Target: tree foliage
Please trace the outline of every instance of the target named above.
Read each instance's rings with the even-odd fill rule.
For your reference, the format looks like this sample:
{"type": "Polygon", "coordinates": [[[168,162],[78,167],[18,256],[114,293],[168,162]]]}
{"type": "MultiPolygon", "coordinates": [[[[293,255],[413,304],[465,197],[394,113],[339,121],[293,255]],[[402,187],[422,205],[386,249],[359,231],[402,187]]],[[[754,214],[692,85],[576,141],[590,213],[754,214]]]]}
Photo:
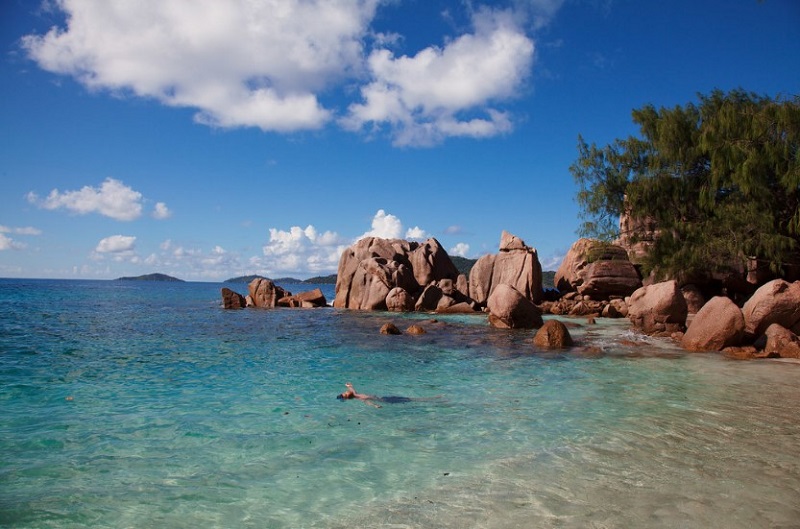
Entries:
{"type": "Polygon", "coordinates": [[[570,168],[579,186],[577,198],[583,218],[580,234],[610,241],[619,235],[619,218],[626,211],[635,218],[653,220],[659,232],[644,263],[647,271],[654,270],[667,275],[700,271],[720,271],[740,269],[751,258],[768,264],[778,274],[788,264],[797,263],[800,246],[800,161],[797,156],[800,139],[800,98],[769,98],[739,90],[726,93],[719,91],[700,96],[697,104],[657,109],[651,105],[632,111],[633,120],[640,128],[640,136],[617,140],[603,147],[588,144],[579,137],[579,158],[570,168]]]}

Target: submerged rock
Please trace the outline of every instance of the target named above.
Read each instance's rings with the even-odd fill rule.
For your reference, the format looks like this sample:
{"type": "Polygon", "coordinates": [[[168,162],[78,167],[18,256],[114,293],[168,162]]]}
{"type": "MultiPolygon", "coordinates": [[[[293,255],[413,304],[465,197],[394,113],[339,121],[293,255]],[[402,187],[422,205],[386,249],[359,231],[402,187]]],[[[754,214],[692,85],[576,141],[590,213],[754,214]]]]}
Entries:
{"type": "Polygon", "coordinates": [[[397,328],[395,324],[391,323],[386,323],[380,328],[380,333],[386,335],[400,335],[401,331],[397,328]]]}
{"type": "Polygon", "coordinates": [[[569,347],[573,345],[573,340],[566,326],[560,321],[551,319],[545,322],[541,328],[539,329],[534,337],[534,345],[541,348],[552,349],[559,349],[569,347]]]}

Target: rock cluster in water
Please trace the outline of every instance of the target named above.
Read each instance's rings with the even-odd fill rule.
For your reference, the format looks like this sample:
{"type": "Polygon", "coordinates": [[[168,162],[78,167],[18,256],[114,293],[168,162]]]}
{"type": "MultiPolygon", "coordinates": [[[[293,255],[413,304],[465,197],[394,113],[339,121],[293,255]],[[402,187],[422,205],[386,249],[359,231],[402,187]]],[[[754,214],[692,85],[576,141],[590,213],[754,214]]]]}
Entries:
{"type": "MultiPolygon", "coordinates": [[[[519,329],[540,328],[534,343],[541,348],[569,347],[573,343],[565,326],[543,321],[542,314],[595,318],[628,318],[635,329],[645,334],[672,338],[688,351],[723,351],[737,358],[783,357],[800,358],[800,281],[792,283],[778,279],[763,284],[741,305],[726,296],[714,296],[707,301],[698,285],[671,280],[658,282],[640,276],[638,267],[628,258],[643,250],[581,238],[573,244],[555,275],[556,291],[543,291],[541,267],[536,250],[516,236],[504,231],[501,235],[498,253],[481,256],[467,275],[460,274],[439,242],[433,238],[420,242],[372,237],[363,238],[345,250],[340,258],[333,307],[347,309],[403,312],[466,313],[486,312],[491,325],[498,328],[519,329]]],[[[227,288],[222,289],[223,307],[228,308],[257,307],[320,307],[328,304],[320,289],[293,295],[267,279],[257,278],[248,285],[248,296],[243,296],[227,288]]],[[[398,329],[388,326],[380,332],[397,335],[398,329]]]]}
{"type": "Polygon", "coordinates": [[[263,278],[256,278],[248,284],[248,293],[246,297],[226,287],[221,289],[223,307],[227,309],[235,309],[249,307],[271,308],[280,307],[312,308],[327,306],[327,300],[319,288],[295,295],[279,286],[275,285],[273,281],[263,278]]]}

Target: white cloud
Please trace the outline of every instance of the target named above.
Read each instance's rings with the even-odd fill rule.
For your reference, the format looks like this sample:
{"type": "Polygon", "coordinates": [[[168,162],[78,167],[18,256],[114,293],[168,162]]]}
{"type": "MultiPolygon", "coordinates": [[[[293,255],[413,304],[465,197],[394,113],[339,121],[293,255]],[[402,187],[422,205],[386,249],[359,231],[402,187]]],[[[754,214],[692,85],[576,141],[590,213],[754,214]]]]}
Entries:
{"type": "Polygon", "coordinates": [[[14,240],[3,233],[0,233],[0,251],[6,250],[17,249],[21,249],[25,248],[25,244],[14,240]]]}
{"type": "Polygon", "coordinates": [[[461,226],[457,225],[452,225],[447,227],[444,231],[446,234],[451,235],[457,235],[463,233],[463,229],[461,226]]]}
{"type": "Polygon", "coordinates": [[[135,251],[135,243],[137,238],[135,236],[113,235],[100,240],[96,247],[89,257],[95,261],[103,261],[107,259],[117,262],[126,262],[138,264],[141,260],[135,251]]]}
{"type": "Polygon", "coordinates": [[[53,189],[47,197],[42,199],[32,192],[28,193],[28,201],[44,209],[53,210],[64,208],[78,214],[97,213],[117,220],[126,221],[134,220],[141,215],[142,207],[142,194],[125,185],[120,181],[108,177],[99,188],[85,186],[79,190],[61,192],[57,189],[53,189]]]}
{"type": "Polygon", "coordinates": [[[135,247],[136,236],[131,236],[115,235],[102,239],[95,248],[96,253],[119,253],[132,251],[135,247]]]}
{"type": "Polygon", "coordinates": [[[411,240],[423,240],[429,238],[430,236],[426,231],[417,226],[413,228],[409,228],[406,232],[405,238],[411,240]]]}
{"type": "Polygon", "coordinates": [[[463,243],[457,243],[454,247],[449,250],[449,254],[456,256],[467,257],[470,248],[469,244],[463,243]]]}
{"type": "Polygon", "coordinates": [[[263,257],[253,257],[250,262],[251,266],[268,274],[273,275],[277,273],[299,274],[312,273],[329,273],[336,270],[341,254],[349,243],[334,232],[328,231],[319,233],[314,226],[308,225],[305,229],[295,226],[286,231],[273,228],[269,229],[270,237],[268,243],[262,247],[263,257]]]}
{"type": "Polygon", "coordinates": [[[45,70],[72,76],[91,89],[102,89],[155,99],[166,105],[199,109],[194,119],[200,123],[223,127],[253,126],[272,131],[288,131],[319,128],[331,118],[331,111],[322,106],[316,95],[336,83],[356,75],[363,62],[362,40],[367,34],[379,0],[139,0],[60,0],[58,6],[67,16],[66,27],[55,27],[43,35],[27,35],[22,42],[29,55],[45,70]]]}
{"type": "Polygon", "coordinates": [[[164,202],[157,202],[152,213],[153,218],[159,220],[163,220],[168,218],[172,216],[172,213],[164,202]]]}
{"type": "Polygon", "coordinates": [[[548,24],[555,16],[557,12],[564,4],[565,0],[515,0],[515,5],[517,12],[525,16],[534,29],[540,29],[548,24]]]}
{"type": "Polygon", "coordinates": [[[486,138],[509,132],[513,127],[513,116],[497,106],[515,96],[528,76],[534,59],[534,43],[522,29],[537,30],[549,23],[565,0],[506,0],[507,10],[479,7],[473,11],[471,2],[460,3],[472,16],[472,31],[410,55],[396,57],[392,51],[405,40],[403,35],[371,27],[379,6],[390,0],[59,0],[53,4],[65,17],[65,22],[43,34],[31,34],[21,38],[24,51],[44,70],[72,77],[90,89],[153,99],[165,105],[196,109],[194,121],[219,128],[256,127],[266,131],[288,132],[321,128],[337,115],[347,114],[338,122],[349,130],[388,128],[396,145],[434,145],[449,137],[486,138]],[[327,106],[321,96],[343,88],[346,97],[353,92],[360,99],[346,110],[327,106]],[[374,47],[370,54],[365,51],[366,41],[374,47]]]}
{"type": "Polygon", "coordinates": [[[383,209],[379,209],[375,215],[371,223],[372,229],[363,234],[360,238],[369,237],[377,237],[390,239],[402,237],[403,231],[403,225],[399,218],[393,215],[386,213],[383,209]]]}
{"type": "Polygon", "coordinates": [[[31,227],[9,227],[0,225],[0,233],[9,233],[21,235],[26,235],[37,236],[42,234],[41,230],[37,228],[31,227]]]}
{"type": "Polygon", "coordinates": [[[396,145],[434,145],[448,137],[461,136],[480,138],[493,136],[510,131],[513,126],[509,114],[492,107],[495,103],[513,98],[528,75],[533,61],[534,44],[523,32],[511,12],[480,9],[473,16],[474,33],[465,34],[447,43],[443,48],[429,47],[412,56],[395,57],[388,49],[376,50],[370,55],[368,63],[373,81],[360,90],[364,103],[350,105],[348,115],[340,122],[347,128],[358,130],[370,123],[377,127],[388,125],[396,145]]]}

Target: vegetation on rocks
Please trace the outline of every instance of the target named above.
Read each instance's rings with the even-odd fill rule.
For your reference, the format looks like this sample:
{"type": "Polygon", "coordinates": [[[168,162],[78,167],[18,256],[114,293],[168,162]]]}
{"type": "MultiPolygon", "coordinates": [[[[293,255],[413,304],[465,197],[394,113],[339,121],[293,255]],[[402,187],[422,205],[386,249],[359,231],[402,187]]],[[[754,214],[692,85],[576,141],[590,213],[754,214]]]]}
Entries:
{"type": "Polygon", "coordinates": [[[609,241],[619,236],[618,219],[624,214],[651,221],[657,226],[658,233],[643,262],[645,272],[655,271],[660,276],[675,276],[682,273],[741,271],[754,262],[768,266],[774,274],[787,275],[800,263],[800,163],[798,156],[800,141],[800,97],[770,98],[739,90],[729,92],[715,91],[708,95],[699,95],[699,102],[671,108],[656,108],[651,105],[632,111],[633,122],[640,127],[640,136],[621,139],[602,147],[579,140],[579,158],[570,168],[580,188],[577,197],[583,215],[582,234],[609,241]]]}

